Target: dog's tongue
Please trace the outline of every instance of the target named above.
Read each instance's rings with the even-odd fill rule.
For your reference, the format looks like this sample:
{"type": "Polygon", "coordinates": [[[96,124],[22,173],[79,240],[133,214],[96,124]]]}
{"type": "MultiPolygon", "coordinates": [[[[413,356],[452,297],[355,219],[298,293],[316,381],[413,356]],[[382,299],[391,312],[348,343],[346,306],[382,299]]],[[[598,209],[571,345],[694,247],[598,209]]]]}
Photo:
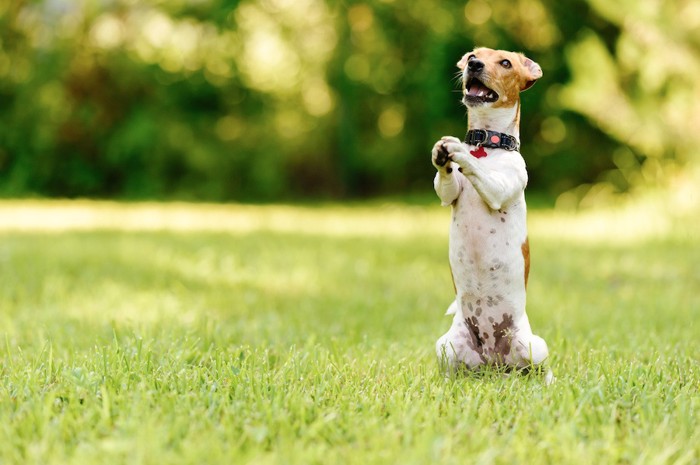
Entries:
{"type": "Polygon", "coordinates": [[[487,93],[491,91],[480,82],[481,81],[474,80],[467,92],[469,96],[484,97],[487,93]]]}

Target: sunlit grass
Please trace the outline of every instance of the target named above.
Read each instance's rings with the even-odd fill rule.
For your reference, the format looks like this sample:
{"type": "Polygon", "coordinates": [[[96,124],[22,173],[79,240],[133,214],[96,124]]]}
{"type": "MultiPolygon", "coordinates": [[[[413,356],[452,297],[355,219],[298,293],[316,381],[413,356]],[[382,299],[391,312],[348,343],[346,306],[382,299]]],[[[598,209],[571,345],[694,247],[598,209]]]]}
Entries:
{"type": "MultiPolygon", "coordinates": [[[[284,205],[262,206],[240,205],[171,203],[126,203],[83,201],[0,201],[0,231],[52,232],[105,230],[131,232],[135,231],[210,232],[249,234],[260,231],[291,234],[355,237],[394,237],[441,236],[447,229],[447,209],[434,206],[409,206],[394,202],[353,205],[333,205],[310,207],[284,205]]],[[[581,212],[546,210],[534,210],[529,213],[529,229],[535,237],[590,243],[625,243],[656,239],[692,237],[700,226],[700,219],[693,214],[698,205],[697,200],[678,210],[677,205],[659,197],[631,203],[581,212]]]]}
{"type": "Polygon", "coordinates": [[[546,388],[538,375],[505,377],[491,372],[444,380],[433,356],[433,342],[450,324],[443,314],[453,292],[446,260],[448,209],[390,204],[315,207],[65,202],[0,202],[0,285],[3,343],[0,352],[0,463],[237,463],[408,463],[699,463],[700,331],[700,238],[693,234],[699,219],[660,214],[658,222],[646,220],[647,208],[578,215],[531,211],[530,224],[533,259],[528,310],[533,328],[549,342],[556,383],[546,388]]]}

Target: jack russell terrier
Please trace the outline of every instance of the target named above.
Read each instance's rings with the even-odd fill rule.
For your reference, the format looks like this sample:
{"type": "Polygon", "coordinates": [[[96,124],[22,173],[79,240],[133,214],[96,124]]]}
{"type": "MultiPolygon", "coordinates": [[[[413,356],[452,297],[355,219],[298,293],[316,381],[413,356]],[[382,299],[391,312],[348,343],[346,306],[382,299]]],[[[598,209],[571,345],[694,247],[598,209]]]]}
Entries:
{"type": "MultiPolygon", "coordinates": [[[[541,66],[521,54],[485,48],[477,48],[456,63],[462,73],[463,103],[468,107],[468,131],[464,143],[454,137],[444,137],[435,144],[432,151],[432,162],[437,170],[433,186],[443,206],[452,205],[452,218],[449,237],[449,258],[456,295],[446,314],[454,314],[451,328],[436,343],[437,354],[446,368],[475,367],[486,364],[518,368],[537,366],[548,357],[548,347],[543,339],[533,334],[526,313],[526,290],[530,261],[524,191],[528,179],[525,163],[519,151],[520,93],[533,85],[542,75],[541,66]]],[[[552,381],[550,370],[547,374],[547,383],[552,381]]]]}

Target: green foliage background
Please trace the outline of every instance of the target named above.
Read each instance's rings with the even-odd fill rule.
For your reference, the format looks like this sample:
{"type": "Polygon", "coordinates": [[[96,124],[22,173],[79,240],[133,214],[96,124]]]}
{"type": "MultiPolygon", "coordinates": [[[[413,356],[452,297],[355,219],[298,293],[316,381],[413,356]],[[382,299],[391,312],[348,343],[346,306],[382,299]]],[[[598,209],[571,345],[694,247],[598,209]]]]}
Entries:
{"type": "Polygon", "coordinates": [[[700,116],[700,3],[692,0],[471,0],[467,1],[405,0],[336,1],[332,0],[14,0],[0,4],[0,195],[9,196],[35,195],[226,200],[274,200],[311,197],[340,198],[429,191],[432,174],[427,151],[441,135],[463,135],[467,114],[458,101],[455,62],[475,44],[522,51],[541,64],[545,76],[524,97],[523,150],[531,174],[530,187],[566,203],[592,202],[604,195],[660,184],[672,184],[697,175],[700,116]]]}

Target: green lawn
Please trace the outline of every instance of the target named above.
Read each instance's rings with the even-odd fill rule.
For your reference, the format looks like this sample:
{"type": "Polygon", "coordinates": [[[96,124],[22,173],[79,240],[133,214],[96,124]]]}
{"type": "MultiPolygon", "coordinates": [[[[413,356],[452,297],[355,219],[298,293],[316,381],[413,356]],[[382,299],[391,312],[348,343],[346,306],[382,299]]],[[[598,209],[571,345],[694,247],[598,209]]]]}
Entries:
{"type": "Polygon", "coordinates": [[[681,218],[641,208],[577,215],[535,211],[530,214],[532,261],[527,309],[534,330],[548,341],[556,382],[548,388],[537,374],[508,376],[491,371],[447,379],[438,372],[433,343],[451,324],[443,314],[453,295],[447,260],[448,210],[433,206],[372,205],[307,207],[128,204],[81,202],[0,202],[0,280],[2,344],[0,357],[0,464],[403,464],[700,464],[700,219],[691,215],[681,218]]]}

